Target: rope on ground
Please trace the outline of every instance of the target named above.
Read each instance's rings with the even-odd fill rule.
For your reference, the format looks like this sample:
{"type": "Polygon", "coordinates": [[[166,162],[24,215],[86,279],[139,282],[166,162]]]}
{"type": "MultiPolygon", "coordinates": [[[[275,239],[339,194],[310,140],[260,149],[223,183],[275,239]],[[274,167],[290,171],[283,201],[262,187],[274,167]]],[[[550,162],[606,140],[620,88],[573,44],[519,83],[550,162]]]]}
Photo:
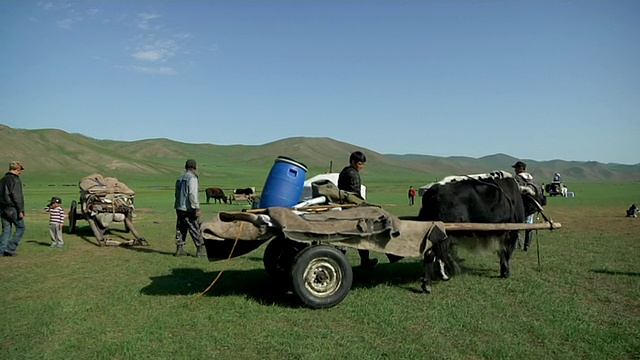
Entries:
{"type": "MultiPolygon", "coordinates": [[[[189,305],[190,305],[195,301],[201,297],[211,289],[221,276],[224,273],[225,269],[222,269],[218,274],[216,277],[208,287],[203,291],[194,297],[189,301],[189,305]]],[[[234,250],[237,244],[241,234],[244,223],[244,221],[243,220],[240,224],[237,237],[236,238],[232,248],[230,252],[229,256],[226,260],[226,265],[231,260],[234,250]]]]}

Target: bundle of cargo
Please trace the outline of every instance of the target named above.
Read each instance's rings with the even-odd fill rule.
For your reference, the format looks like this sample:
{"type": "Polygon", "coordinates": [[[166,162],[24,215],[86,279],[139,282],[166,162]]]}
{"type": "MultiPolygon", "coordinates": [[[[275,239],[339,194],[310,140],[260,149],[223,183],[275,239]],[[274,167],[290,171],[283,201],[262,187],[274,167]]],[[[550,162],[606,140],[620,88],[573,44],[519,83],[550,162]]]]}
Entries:
{"type": "Polygon", "coordinates": [[[100,245],[148,245],[147,241],[138,234],[133,225],[133,217],[135,192],[116,178],[103,176],[99,174],[93,174],[83,178],[79,183],[80,193],[80,209],[76,201],[72,201],[69,213],[69,232],[75,232],[77,218],[83,218],[87,220],[100,245]],[[113,222],[118,223],[124,223],[126,231],[134,235],[136,239],[122,242],[104,238],[104,233],[113,222]]]}

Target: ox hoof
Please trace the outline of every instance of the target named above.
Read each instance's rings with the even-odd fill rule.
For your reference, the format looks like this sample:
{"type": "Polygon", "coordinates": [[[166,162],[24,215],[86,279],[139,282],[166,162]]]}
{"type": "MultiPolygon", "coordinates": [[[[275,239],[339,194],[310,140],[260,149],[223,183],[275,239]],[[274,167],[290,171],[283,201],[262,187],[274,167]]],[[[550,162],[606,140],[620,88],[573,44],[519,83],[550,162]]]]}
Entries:
{"type": "Polygon", "coordinates": [[[429,294],[432,292],[432,287],[430,285],[422,284],[421,289],[422,287],[423,292],[429,294]]]}
{"type": "Polygon", "coordinates": [[[510,274],[508,273],[501,273],[500,277],[502,278],[506,278],[505,279],[510,277],[510,274]]]}

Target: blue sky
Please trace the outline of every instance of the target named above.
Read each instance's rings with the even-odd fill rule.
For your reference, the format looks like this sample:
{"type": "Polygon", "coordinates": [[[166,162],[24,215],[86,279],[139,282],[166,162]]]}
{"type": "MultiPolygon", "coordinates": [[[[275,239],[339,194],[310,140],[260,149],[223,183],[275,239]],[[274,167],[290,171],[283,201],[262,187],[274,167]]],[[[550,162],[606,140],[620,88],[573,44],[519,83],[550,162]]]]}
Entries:
{"type": "Polygon", "coordinates": [[[329,137],[382,153],[480,157],[500,153],[538,161],[555,159],[640,164],[640,1],[221,1],[45,1],[1,0],[0,5],[0,123],[23,129],[55,128],[100,139],[129,140],[164,138],[190,143],[258,145],[294,136],[329,137]]]}

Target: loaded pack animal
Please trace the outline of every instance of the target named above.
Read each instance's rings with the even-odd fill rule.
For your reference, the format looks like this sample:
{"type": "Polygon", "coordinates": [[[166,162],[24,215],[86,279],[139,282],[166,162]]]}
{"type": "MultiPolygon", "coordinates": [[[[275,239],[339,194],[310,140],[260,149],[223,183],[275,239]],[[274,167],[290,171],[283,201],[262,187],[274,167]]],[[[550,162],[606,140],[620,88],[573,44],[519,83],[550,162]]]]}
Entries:
{"type": "Polygon", "coordinates": [[[222,203],[223,202],[226,204],[228,200],[222,189],[218,187],[210,187],[205,190],[207,204],[209,203],[210,199],[214,199],[214,205],[217,201],[218,202],[222,203]]]}
{"type": "MultiPolygon", "coordinates": [[[[546,204],[546,199],[541,189],[535,183],[519,184],[510,173],[502,171],[494,171],[487,174],[445,177],[442,181],[429,185],[422,197],[422,206],[418,216],[418,220],[427,221],[487,223],[523,223],[526,215],[533,214],[546,204]]],[[[487,231],[479,232],[458,231],[447,233],[447,238],[437,243],[424,255],[424,276],[422,280],[422,290],[430,293],[434,264],[439,266],[441,275],[444,280],[448,279],[445,271],[460,272],[453,246],[459,245],[475,249],[491,249],[497,247],[500,260],[500,277],[507,278],[510,274],[510,259],[515,248],[518,237],[518,231],[487,231]]]]}

